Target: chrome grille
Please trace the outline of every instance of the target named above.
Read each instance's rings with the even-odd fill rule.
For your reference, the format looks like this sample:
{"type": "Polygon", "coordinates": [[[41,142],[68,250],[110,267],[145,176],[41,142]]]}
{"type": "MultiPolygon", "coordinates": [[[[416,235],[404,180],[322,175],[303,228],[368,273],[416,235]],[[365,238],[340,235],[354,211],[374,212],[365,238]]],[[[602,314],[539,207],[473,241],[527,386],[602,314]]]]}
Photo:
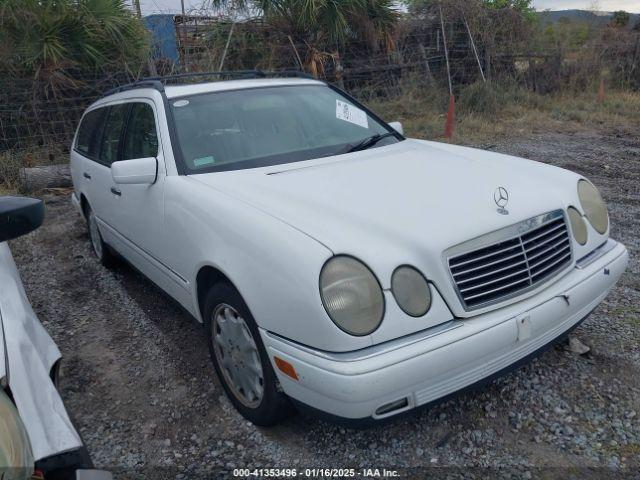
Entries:
{"type": "MultiPolygon", "coordinates": [[[[448,265],[459,296],[465,308],[469,310],[500,302],[533,288],[568,266],[572,257],[571,241],[563,212],[559,210],[529,220],[474,240],[472,244],[483,244],[484,246],[449,257],[448,265]]],[[[451,250],[460,251],[461,247],[455,247],[451,250]]]]}

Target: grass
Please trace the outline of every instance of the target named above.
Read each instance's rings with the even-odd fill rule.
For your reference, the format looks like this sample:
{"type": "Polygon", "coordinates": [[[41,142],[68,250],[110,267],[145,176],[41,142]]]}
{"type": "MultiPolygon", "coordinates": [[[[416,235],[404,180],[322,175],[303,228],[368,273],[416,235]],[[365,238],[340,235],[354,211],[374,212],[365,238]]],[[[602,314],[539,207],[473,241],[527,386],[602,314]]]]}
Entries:
{"type": "MultiPolygon", "coordinates": [[[[597,103],[597,88],[581,92],[567,92],[549,95],[540,95],[512,85],[473,84],[464,88],[457,97],[454,143],[479,144],[511,137],[554,132],[575,132],[592,129],[640,127],[640,92],[608,91],[603,103],[597,103]]],[[[367,104],[389,121],[397,120],[402,122],[408,136],[443,141],[444,128],[448,98],[448,91],[436,88],[414,88],[405,89],[405,93],[393,99],[371,101],[367,104]]]]}
{"type": "Polygon", "coordinates": [[[9,150],[0,152],[0,195],[14,195],[18,192],[20,185],[19,171],[23,163],[22,157],[9,150]]]}

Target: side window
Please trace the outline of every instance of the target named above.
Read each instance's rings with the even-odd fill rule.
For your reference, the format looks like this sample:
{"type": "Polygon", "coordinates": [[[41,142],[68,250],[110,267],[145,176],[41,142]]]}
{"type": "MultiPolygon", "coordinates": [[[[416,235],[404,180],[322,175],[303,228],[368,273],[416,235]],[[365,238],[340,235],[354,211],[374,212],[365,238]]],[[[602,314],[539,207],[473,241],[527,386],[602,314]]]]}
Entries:
{"type": "Polygon", "coordinates": [[[107,110],[107,108],[101,108],[88,112],[84,117],[79,128],[75,148],[79,153],[89,158],[94,159],[98,158],[99,150],[100,134],[107,110]]]}
{"type": "Polygon", "coordinates": [[[126,134],[124,139],[123,156],[123,160],[151,157],[157,156],[158,150],[158,141],[154,113],[151,105],[144,103],[134,103],[131,109],[128,120],[126,134]]]}
{"type": "Polygon", "coordinates": [[[99,156],[100,162],[108,166],[118,160],[118,153],[119,145],[125,119],[130,104],[123,104],[110,107],[106,121],[102,138],[102,142],[99,156]]]}

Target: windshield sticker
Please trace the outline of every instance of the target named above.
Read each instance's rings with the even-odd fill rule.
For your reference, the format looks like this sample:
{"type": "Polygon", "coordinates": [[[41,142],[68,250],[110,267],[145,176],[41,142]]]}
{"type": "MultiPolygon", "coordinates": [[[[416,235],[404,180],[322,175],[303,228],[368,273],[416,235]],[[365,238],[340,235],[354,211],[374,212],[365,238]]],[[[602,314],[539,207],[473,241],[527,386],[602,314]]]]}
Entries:
{"type": "Polygon", "coordinates": [[[362,127],[368,129],[368,119],[366,113],[362,110],[354,106],[336,99],[336,117],[341,120],[349,122],[362,127]]]}
{"type": "Polygon", "coordinates": [[[189,104],[189,100],[178,100],[173,103],[174,108],[175,107],[181,107],[185,106],[189,104]]]}
{"type": "Polygon", "coordinates": [[[215,164],[215,160],[213,156],[204,156],[206,157],[197,158],[193,160],[194,166],[197,167],[201,167],[209,165],[215,164]]]}

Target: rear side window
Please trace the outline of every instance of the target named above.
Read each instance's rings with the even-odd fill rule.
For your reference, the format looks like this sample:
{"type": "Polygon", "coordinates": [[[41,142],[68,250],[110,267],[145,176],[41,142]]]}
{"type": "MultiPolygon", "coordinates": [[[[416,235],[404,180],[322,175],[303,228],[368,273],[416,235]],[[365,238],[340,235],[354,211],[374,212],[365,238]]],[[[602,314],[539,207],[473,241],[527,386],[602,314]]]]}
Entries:
{"type": "Polygon", "coordinates": [[[79,128],[75,147],[76,151],[89,158],[96,159],[99,153],[100,139],[100,135],[102,127],[107,110],[106,108],[100,108],[89,112],[84,117],[79,128]]]}
{"type": "Polygon", "coordinates": [[[158,140],[157,136],[154,112],[150,104],[144,103],[134,103],[132,107],[129,115],[123,149],[123,160],[151,157],[156,157],[158,153],[158,140]]]}
{"type": "Polygon", "coordinates": [[[118,160],[118,156],[120,140],[129,104],[110,106],[104,129],[100,151],[99,161],[105,165],[110,166],[114,162],[118,160]]]}

